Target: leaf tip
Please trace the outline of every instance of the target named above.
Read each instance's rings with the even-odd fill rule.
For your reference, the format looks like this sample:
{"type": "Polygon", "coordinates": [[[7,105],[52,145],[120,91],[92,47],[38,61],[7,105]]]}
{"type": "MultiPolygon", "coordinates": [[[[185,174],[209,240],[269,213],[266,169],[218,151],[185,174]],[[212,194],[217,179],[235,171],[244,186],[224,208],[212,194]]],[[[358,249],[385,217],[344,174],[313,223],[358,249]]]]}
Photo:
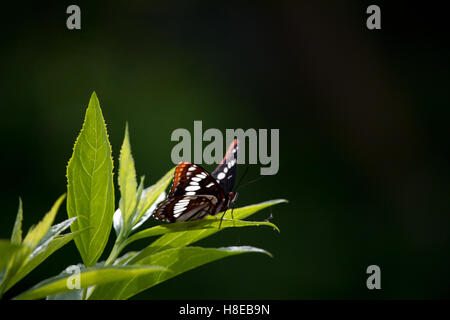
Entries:
{"type": "Polygon", "coordinates": [[[279,233],[281,233],[280,229],[274,224],[273,225],[273,229],[277,231],[279,233]]]}

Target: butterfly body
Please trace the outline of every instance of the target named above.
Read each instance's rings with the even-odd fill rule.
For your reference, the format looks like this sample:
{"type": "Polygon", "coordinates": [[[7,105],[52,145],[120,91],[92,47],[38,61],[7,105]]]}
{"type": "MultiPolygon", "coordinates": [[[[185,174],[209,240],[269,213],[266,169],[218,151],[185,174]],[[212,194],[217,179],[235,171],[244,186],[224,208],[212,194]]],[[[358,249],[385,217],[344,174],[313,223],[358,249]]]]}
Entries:
{"type": "Polygon", "coordinates": [[[238,142],[235,139],[230,146],[224,158],[217,168],[210,174],[203,168],[196,164],[188,162],[181,162],[176,167],[171,188],[166,200],[163,201],[155,210],[153,216],[157,219],[170,222],[184,221],[201,219],[207,215],[216,215],[221,212],[225,211],[233,205],[237,198],[237,193],[232,192],[236,175],[238,142]]]}

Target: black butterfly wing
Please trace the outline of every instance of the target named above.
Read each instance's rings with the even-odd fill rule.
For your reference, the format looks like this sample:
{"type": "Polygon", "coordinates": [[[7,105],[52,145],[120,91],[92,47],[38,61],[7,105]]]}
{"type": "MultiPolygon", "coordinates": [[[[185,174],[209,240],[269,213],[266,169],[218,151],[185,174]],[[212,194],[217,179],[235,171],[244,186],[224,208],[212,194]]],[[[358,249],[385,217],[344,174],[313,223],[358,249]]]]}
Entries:
{"type": "Polygon", "coordinates": [[[176,167],[172,184],[166,200],[159,204],[153,213],[154,217],[160,220],[171,222],[193,220],[202,218],[207,214],[215,215],[227,206],[228,199],[228,195],[224,193],[223,189],[213,177],[204,169],[200,166],[189,162],[182,162],[176,167]]]}
{"type": "Polygon", "coordinates": [[[211,175],[219,184],[222,188],[226,195],[230,193],[233,189],[236,177],[237,167],[238,140],[236,138],[230,145],[222,161],[217,168],[213,171],[211,175]]]}
{"type": "Polygon", "coordinates": [[[219,199],[211,195],[195,195],[193,196],[179,196],[165,200],[157,208],[154,213],[154,217],[162,221],[175,222],[201,219],[208,214],[215,213],[219,199]]]}
{"type": "Polygon", "coordinates": [[[222,188],[214,178],[204,169],[200,166],[189,162],[182,162],[176,167],[171,188],[167,197],[168,199],[179,196],[208,195],[212,195],[219,199],[224,198],[225,194],[222,188]]]}

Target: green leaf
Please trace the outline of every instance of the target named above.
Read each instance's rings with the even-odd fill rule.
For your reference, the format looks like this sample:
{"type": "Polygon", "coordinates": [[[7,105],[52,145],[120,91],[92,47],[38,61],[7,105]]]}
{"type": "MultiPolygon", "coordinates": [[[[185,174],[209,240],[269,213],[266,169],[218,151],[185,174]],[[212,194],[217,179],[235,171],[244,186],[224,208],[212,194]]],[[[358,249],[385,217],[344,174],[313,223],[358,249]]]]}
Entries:
{"type": "Polygon", "coordinates": [[[123,247],[128,245],[137,240],[149,237],[161,235],[174,232],[189,231],[201,229],[213,228],[217,229],[222,228],[236,227],[259,226],[269,226],[278,231],[280,231],[275,224],[268,222],[261,222],[237,220],[222,219],[212,216],[206,216],[205,218],[198,220],[182,222],[169,223],[155,226],[136,233],[130,237],[124,242],[123,247]]]}
{"type": "MultiPolygon", "coordinates": [[[[127,235],[141,226],[152,214],[158,204],[166,198],[166,194],[164,190],[145,212],[141,215],[139,215],[139,220],[136,220],[138,215],[138,211],[135,211],[134,215],[130,222],[127,226],[127,235]]],[[[113,225],[116,232],[116,236],[119,236],[120,231],[123,226],[123,220],[120,208],[118,208],[114,214],[113,219],[113,225]]],[[[137,199],[141,199],[137,202],[145,201],[146,196],[149,191],[154,187],[154,185],[147,188],[143,190],[143,181],[141,178],[141,183],[138,189],[137,194],[137,199]]]]}
{"type": "Polygon", "coordinates": [[[128,264],[126,262],[139,252],[135,251],[130,251],[124,254],[124,255],[120,257],[115,260],[113,265],[124,265],[128,264]]]}
{"type": "Polygon", "coordinates": [[[75,237],[75,242],[85,265],[89,267],[95,265],[103,251],[108,239],[111,228],[114,208],[113,163],[111,155],[111,149],[105,123],[95,91],[91,97],[82,129],[76,141],[71,159],[69,161],[67,169],[67,178],[68,182],[67,189],[68,194],[67,205],[68,216],[72,218],[78,216],[77,220],[71,225],[72,233],[90,227],[92,228],[75,237]]]}
{"type": "Polygon", "coordinates": [[[126,124],[125,135],[120,154],[120,160],[118,182],[120,189],[121,195],[121,199],[119,203],[119,207],[121,211],[124,226],[127,226],[130,218],[134,213],[137,203],[136,192],[137,194],[137,187],[136,174],[134,162],[131,152],[131,148],[129,138],[128,126],[126,124]]]}
{"type": "Polygon", "coordinates": [[[46,300],[72,300],[70,301],[77,300],[82,300],[83,290],[83,289],[78,290],[74,289],[75,290],[70,290],[70,291],[57,294],[48,296],[47,295],[46,300]]]}
{"type": "Polygon", "coordinates": [[[6,291],[23,278],[46,259],[52,254],[73,239],[74,234],[69,234],[59,237],[60,233],[67,229],[76,218],[71,218],[51,227],[38,243],[33,247],[23,247],[15,256],[13,262],[8,269],[6,274],[5,281],[2,286],[5,292],[6,291]]]}
{"type": "Polygon", "coordinates": [[[22,200],[23,199],[19,198],[19,206],[12,234],[11,238],[11,242],[15,244],[21,244],[22,240],[22,227],[23,213],[23,209],[22,200]]]}
{"type": "MultiPolygon", "coordinates": [[[[154,273],[160,274],[163,272],[167,272],[167,269],[159,266],[109,266],[107,267],[101,266],[81,270],[79,274],[80,278],[80,288],[86,288],[93,286],[100,285],[123,280],[130,278],[134,278],[139,279],[144,276],[154,273]]],[[[45,297],[71,291],[72,289],[69,288],[68,283],[75,275],[60,274],[60,275],[47,279],[39,283],[27,291],[14,298],[18,300],[28,300],[44,298],[45,297]]]]}
{"type": "Polygon", "coordinates": [[[70,225],[76,220],[76,216],[75,218],[68,219],[58,224],[52,226],[48,231],[46,235],[42,238],[33,251],[30,257],[30,259],[32,258],[41,252],[44,251],[50,242],[59,235],[65,230],[70,227],[70,225]]]}
{"type": "MultiPolygon", "coordinates": [[[[145,196],[146,194],[153,186],[152,186],[148,188],[144,189],[144,184],[145,176],[141,176],[140,183],[137,190],[137,194],[136,196],[137,202],[137,206],[138,206],[141,201],[145,196]]],[[[136,221],[138,214],[139,216],[138,207],[136,207],[136,209],[133,216],[131,224],[132,228],[130,229],[134,230],[144,223],[148,218],[144,218],[144,216],[148,214],[146,213],[141,217],[139,221],[136,221]]],[[[154,205],[158,203],[158,198],[154,203],[154,205]]],[[[152,205],[149,210],[153,210],[152,205]]],[[[163,193],[165,198],[165,193],[163,190],[162,195],[163,193]]]]}
{"type": "MultiPolygon", "coordinates": [[[[114,212],[113,219],[113,226],[117,237],[119,236],[120,232],[123,227],[123,219],[122,214],[120,208],[119,208],[114,212]]],[[[139,186],[136,193],[136,204],[137,202],[138,204],[142,197],[142,195],[144,188],[144,182],[145,176],[142,176],[141,179],[139,186]]],[[[134,212],[134,217],[136,214],[136,209],[134,212]]]]}
{"type": "Polygon", "coordinates": [[[39,252],[32,258],[21,266],[17,271],[10,279],[5,288],[5,292],[9,289],[15,284],[22,279],[38,266],[49,257],[53,253],[58,250],[69,242],[73,239],[73,234],[72,233],[57,237],[51,240],[44,249],[39,252]]]}
{"type": "MultiPolygon", "coordinates": [[[[213,228],[205,228],[205,229],[171,233],[164,234],[150,245],[144,249],[130,260],[128,264],[133,264],[145,257],[170,248],[177,247],[186,246],[218,232],[223,229],[213,228]]],[[[279,203],[285,203],[288,201],[283,199],[279,199],[265,202],[236,209],[232,212],[235,219],[243,219],[261,210],[279,203]]],[[[229,219],[231,218],[231,210],[228,210],[225,214],[224,218],[229,219]]]]}
{"type": "Polygon", "coordinates": [[[10,260],[14,255],[17,251],[21,249],[21,245],[15,244],[9,241],[10,240],[5,240],[1,239],[0,242],[0,272],[10,261],[10,260]]]}
{"type": "Polygon", "coordinates": [[[38,245],[47,233],[51,227],[61,204],[65,198],[66,194],[60,196],[55,203],[51,209],[44,217],[36,226],[31,228],[25,237],[23,241],[24,243],[33,248],[38,245]]]}
{"type": "MultiPolygon", "coordinates": [[[[82,300],[85,289],[81,289],[81,285],[79,289],[73,288],[69,291],[47,296],[45,300],[82,300]]],[[[68,267],[59,274],[59,276],[69,276],[74,275],[77,270],[81,271],[82,270],[86,269],[84,265],[82,264],[75,264],[77,265],[72,265],[68,267]]],[[[102,263],[98,263],[97,262],[96,267],[104,265],[102,263]]],[[[86,289],[88,292],[92,287],[86,289]]],[[[72,285],[74,284],[72,281],[72,285]]],[[[71,279],[74,280],[74,278],[71,279]]]]}
{"type": "Polygon", "coordinates": [[[142,223],[142,219],[144,215],[148,215],[146,218],[149,217],[148,212],[150,208],[161,196],[161,195],[166,189],[172,180],[174,174],[175,168],[173,168],[165,174],[156,184],[144,190],[142,199],[139,203],[137,208],[135,217],[133,218],[132,227],[142,223]]]}
{"type": "Polygon", "coordinates": [[[139,278],[130,278],[125,281],[115,282],[105,286],[100,286],[96,287],[89,299],[127,299],[149,288],[180,274],[208,263],[217,260],[227,257],[244,253],[253,253],[251,252],[264,253],[270,255],[267,251],[249,246],[242,246],[240,247],[211,248],[191,247],[181,247],[166,250],[145,258],[139,261],[139,265],[158,265],[170,268],[171,273],[156,272],[139,278]]]}
{"type": "Polygon", "coordinates": [[[16,258],[23,250],[28,249],[25,245],[12,244],[9,240],[5,240],[1,239],[0,242],[0,298],[6,290],[5,288],[8,280],[11,273],[10,270],[15,267],[15,265],[17,258],[16,258]]]}
{"type": "MultiPolygon", "coordinates": [[[[176,261],[177,257],[177,249],[185,249],[190,250],[191,247],[185,247],[185,246],[215,233],[223,229],[211,228],[197,230],[176,232],[165,234],[158,239],[145,249],[138,253],[127,254],[120,258],[120,263],[124,265],[139,264],[144,264],[149,263],[149,259],[160,254],[170,252],[174,252],[173,256],[167,261],[176,261]]],[[[132,280],[126,282],[114,283],[96,287],[91,296],[94,299],[124,299],[134,295],[148,288],[148,284],[152,285],[156,284],[155,279],[150,279],[148,283],[145,279],[140,279],[138,283],[132,280]],[[123,294],[119,293],[123,290],[123,294]]],[[[234,218],[243,219],[258,211],[273,205],[287,202],[286,200],[280,199],[265,202],[258,204],[245,207],[234,210],[233,214],[234,218]]],[[[231,210],[225,214],[224,219],[229,219],[231,216],[231,210]]],[[[224,221],[222,225],[235,222],[236,220],[224,221]]],[[[172,272],[176,272],[170,265],[172,272]]],[[[207,250],[219,250],[217,249],[204,249],[207,250]]],[[[186,258],[187,262],[190,258],[186,258]]]]}
{"type": "Polygon", "coordinates": [[[23,245],[11,258],[11,260],[4,273],[2,282],[0,286],[0,294],[4,292],[12,286],[10,280],[15,276],[18,271],[30,258],[33,251],[44,243],[40,242],[45,238],[49,231],[51,232],[51,226],[61,204],[65,197],[63,194],[55,203],[51,209],[37,225],[30,228],[22,243],[23,245]]]}
{"type": "MultiPolygon", "coordinates": [[[[145,222],[151,215],[159,202],[165,199],[165,190],[172,179],[175,168],[173,168],[162,178],[155,184],[145,189],[143,187],[144,177],[142,177],[138,188],[136,197],[138,204],[136,209],[127,228],[129,228],[128,233],[135,230],[145,222]]],[[[116,234],[118,236],[120,231],[123,226],[123,220],[121,210],[119,207],[114,214],[113,223],[116,234]]]]}
{"type": "MultiPolygon", "coordinates": [[[[69,291],[47,296],[45,300],[83,300],[83,295],[85,290],[88,291],[95,287],[90,287],[86,289],[82,289],[80,285],[80,289],[72,288],[69,291]]],[[[61,276],[66,276],[70,277],[71,275],[75,275],[75,272],[87,269],[83,264],[79,263],[79,264],[69,266],[58,275],[61,276]]],[[[104,262],[96,263],[95,267],[100,267],[104,265],[104,262]]],[[[75,278],[73,276],[71,284],[74,285],[75,278]]]]}

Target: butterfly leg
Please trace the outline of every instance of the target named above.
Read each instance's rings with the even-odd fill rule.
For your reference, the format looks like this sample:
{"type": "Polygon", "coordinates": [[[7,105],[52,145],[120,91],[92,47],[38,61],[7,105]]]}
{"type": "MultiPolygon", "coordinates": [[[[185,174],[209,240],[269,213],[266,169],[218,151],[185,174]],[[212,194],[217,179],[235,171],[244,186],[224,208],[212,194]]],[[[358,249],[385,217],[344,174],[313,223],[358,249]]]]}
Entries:
{"type": "Polygon", "coordinates": [[[231,216],[233,221],[233,225],[235,225],[233,213],[234,207],[234,205],[231,210],[231,216]]]}
{"type": "Polygon", "coordinates": [[[226,209],[222,215],[220,220],[219,227],[220,230],[221,226],[224,216],[226,213],[226,211],[229,209],[226,209]]]}

